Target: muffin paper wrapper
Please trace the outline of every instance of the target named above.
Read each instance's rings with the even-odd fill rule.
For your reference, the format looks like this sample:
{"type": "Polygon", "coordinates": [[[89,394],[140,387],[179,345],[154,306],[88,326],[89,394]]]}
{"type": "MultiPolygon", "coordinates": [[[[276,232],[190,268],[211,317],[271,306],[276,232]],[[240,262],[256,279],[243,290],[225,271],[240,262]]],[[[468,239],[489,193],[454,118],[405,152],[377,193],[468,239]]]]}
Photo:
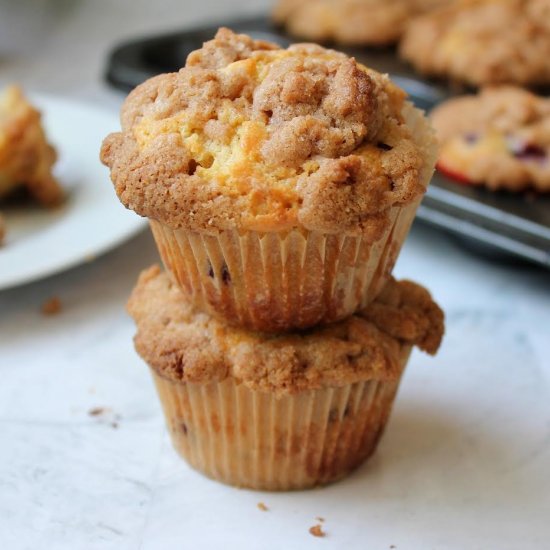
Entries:
{"type": "Polygon", "coordinates": [[[309,327],[321,323],[328,323],[347,317],[376,297],[389,277],[404,239],[413,220],[417,208],[416,204],[392,211],[390,227],[383,238],[373,244],[360,237],[293,230],[283,233],[268,233],[225,231],[216,236],[171,229],[155,221],[150,222],[163,262],[184,293],[199,309],[224,319],[229,323],[255,330],[276,332],[309,327]]]}
{"type": "MultiPolygon", "coordinates": [[[[352,314],[375,299],[388,279],[413,221],[421,196],[412,203],[390,209],[388,226],[381,238],[373,242],[362,237],[343,234],[328,234],[299,228],[283,232],[263,232],[228,230],[213,234],[194,232],[184,229],[173,229],[155,220],[150,220],[152,230],[164,264],[187,297],[197,308],[224,319],[228,323],[254,330],[273,332],[301,329],[342,319],[352,314]]],[[[435,156],[432,137],[425,120],[416,109],[409,106],[404,113],[428,160],[422,176],[426,186],[433,171],[435,156]]]]}
{"type": "MultiPolygon", "coordinates": [[[[302,489],[338,480],[358,466],[373,453],[386,425],[400,380],[388,381],[368,380],[340,387],[327,388],[279,397],[275,394],[251,390],[230,377],[221,382],[201,384],[170,381],[153,371],[153,375],[161,401],[174,447],[191,466],[209,477],[231,485],[260,490],[285,490],[302,489]]],[[[404,369],[411,347],[402,349],[402,368],[404,369]]]]}

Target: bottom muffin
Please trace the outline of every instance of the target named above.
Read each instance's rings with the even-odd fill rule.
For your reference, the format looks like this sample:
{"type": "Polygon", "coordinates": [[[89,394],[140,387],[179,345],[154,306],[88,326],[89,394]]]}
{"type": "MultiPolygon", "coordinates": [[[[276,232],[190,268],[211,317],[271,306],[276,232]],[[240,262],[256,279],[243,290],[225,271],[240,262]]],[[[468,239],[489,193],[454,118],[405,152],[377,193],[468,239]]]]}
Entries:
{"type": "Polygon", "coordinates": [[[374,451],[387,422],[402,374],[413,344],[431,354],[437,352],[443,333],[443,314],[425,289],[411,282],[391,280],[376,301],[355,315],[334,325],[297,333],[267,335],[230,327],[206,314],[195,311],[168,277],[156,266],[143,272],[127,306],[137,325],[136,349],[152,370],[174,446],[190,465],[210,477],[236,486],[267,490],[303,489],[337,480],[358,466],[374,451]]]}

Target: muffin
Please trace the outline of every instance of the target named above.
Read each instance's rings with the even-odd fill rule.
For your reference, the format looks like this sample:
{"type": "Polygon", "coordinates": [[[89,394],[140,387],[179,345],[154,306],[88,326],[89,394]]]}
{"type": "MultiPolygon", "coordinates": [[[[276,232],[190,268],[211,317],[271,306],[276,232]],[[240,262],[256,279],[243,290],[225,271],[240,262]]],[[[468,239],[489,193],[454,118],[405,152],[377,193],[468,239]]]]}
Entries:
{"type": "Polygon", "coordinates": [[[550,2],[545,0],[463,0],[462,1],[433,13],[419,17],[412,21],[404,34],[400,47],[402,57],[411,62],[420,73],[443,77],[477,86],[492,84],[545,85],[550,84],[550,2]]]}
{"type": "Polygon", "coordinates": [[[276,22],[284,25],[291,34],[314,41],[333,41],[344,44],[383,46],[397,42],[411,17],[450,3],[451,0],[279,0],[273,13],[273,17],[276,22]]]}
{"type": "Polygon", "coordinates": [[[433,111],[431,117],[441,143],[441,150],[438,167],[441,172],[460,182],[477,185],[483,185],[493,190],[504,189],[511,191],[520,191],[530,188],[543,192],[550,192],[550,99],[538,96],[526,90],[509,86],[486,88],[477,94],[455,98],[444,102],[433,111]]]}
{"type": "Polygon", "coordinates": [[[231,327],[202,312],[197,312],[167,275],[156,265],[142,273],[129,301],[128,308],[137,325],[136,350],[151,368],[174,447],[191,466],[210,477],[235,486],[269,490],[300,489],[334,481],[346,475],[373,453],[386,425],[404,368],[413,345],[433,355],[438,348],[443,334],[443,314],[425,289],[411,282],[390,280],[375,301],[352,317],[331,326],[293,334],[262,334],[231,327]]]}
{"type": "Polygon", "coordinates": [[[386,282],[433,171],[436,155],[432,131],[423,114],[406,101],[405,94],[384,76],[359,65],[345,55],[313,45],[294,45],[287,50],[222,29],[214,39],[188,57],[186,66],[177,73],[157,76],[135,89],[122,108],[122,131],[106,137],[101,152],[121,202],[141,215],[148,217],[163,261],[184,292],[197,306],[232,323],[263,331],[293,330],[344,318],[373,299],[386,282]]]}
{"type": "Polygon", "coordinates": [[[41,124],[41,114],[28,101],[23,95],[21,89],[16,86],[10,86],[0,94],[0,199],[4,198],[20,187],[25,187],[33,198],[44,206],[54,206],[60,203],[63,197],[62,189],[52,174],[52,168],[56,160],[56,153],[54,149],[48,142],[41,124]]]}

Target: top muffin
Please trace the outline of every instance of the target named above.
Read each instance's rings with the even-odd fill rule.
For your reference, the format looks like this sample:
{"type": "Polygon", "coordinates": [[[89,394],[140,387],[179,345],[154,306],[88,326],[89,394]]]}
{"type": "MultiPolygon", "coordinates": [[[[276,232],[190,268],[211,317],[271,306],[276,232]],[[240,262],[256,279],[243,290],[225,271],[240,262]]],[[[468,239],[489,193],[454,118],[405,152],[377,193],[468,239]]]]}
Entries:
{"type": "Polygon", "coordinates": [[[408,28],[401,44],[401,54],[421,72],[429,75],[444,76],[474,85],[510,83],[522,85],[546,85],[550,83],[550,0],[462,0],[448,7],[415,19],[408,28]]]}
{"type": "Polygon", "coordinates": [[[297,227],[328,232],[346,232],[376,236],[391,206],[411,202],[424,191],[432,135],[420,135],[426,122],[387,77],[361,66],[343,54],[308,44],[294,45],[286,50],[221,28],[214,39],[189,56],[185,67],[178,72],[154,77],[134,90],[126,100],[121,113],[122,132],[112,134],[104,140],[100,158],[109,168],[119,198],[128,208],[171,227],[194,230],[247,229],[257,231],[277,231],[297,227]]]}

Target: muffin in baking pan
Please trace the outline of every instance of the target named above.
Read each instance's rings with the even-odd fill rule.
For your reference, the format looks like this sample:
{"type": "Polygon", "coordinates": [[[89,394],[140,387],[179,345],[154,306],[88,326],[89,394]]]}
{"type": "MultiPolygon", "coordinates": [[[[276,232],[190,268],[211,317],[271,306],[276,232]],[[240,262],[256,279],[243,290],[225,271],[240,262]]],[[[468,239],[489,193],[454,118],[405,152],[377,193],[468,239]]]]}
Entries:
{"type": "Polygon", "coordinates": [[[411,62],[421,74],[443,77],[475,86],[491,84],[515,84],[525,86],[546,86],[550,84],[550,2],[546,0],[462,0],[429,14],[415,18],[407,28],[400,45],[401,56],[411,62]]]}
{"type": "Polygon", "coordinates": [[[305,39],[322,42],[333,41],[342,44],[384,46],[398,41],[412,17],[451,3],[452,0],[279,0],[274,9],[273,17],[276,22],[282,24],[291,34],[305,39]]]}
{"type": "Polygon", "coordinates": [[[531,189],[541,192],[550,192],[550,99],[517,87],[502,86],[483,89],[478,94],[452,98],[439,106],[430,114],[442,147],[437,169],[455,179],[467,184],[482,185],[494,190],[501,189],[516,191],[531,189]]]}

